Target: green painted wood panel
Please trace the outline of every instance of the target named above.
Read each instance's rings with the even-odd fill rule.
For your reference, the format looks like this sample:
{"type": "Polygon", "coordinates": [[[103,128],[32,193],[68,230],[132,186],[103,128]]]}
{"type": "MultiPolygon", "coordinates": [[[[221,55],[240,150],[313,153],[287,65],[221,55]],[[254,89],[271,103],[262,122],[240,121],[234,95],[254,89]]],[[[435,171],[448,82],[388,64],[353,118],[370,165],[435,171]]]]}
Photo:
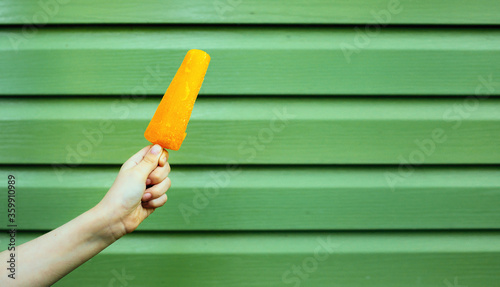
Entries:
{"type": "MultiPolygon", "coordinates": [[[[134,233],[121,239],[60,281],[56,286],[107,286],[120,283],[117,278],[127,279],[126,284],[132,286],[295,286],[299,280],[300,286],[369,286],[388,287],[411,286],[460,286],[476,287],[497,286],[500,281],[500,232],[477,232],[472,234],[457,232],[372,232],[295,233],[134,233]],[[305,274],[300,281],[294,271],[305,274]]],[[[41,234],[21,233],[17,237],[22,242],[41,234]]],[[[2,233],[0,238],[5,239],[8,235],[2,233]]]]}
{"type": "Polygon", "coordinates": [[[313,0],[305,2],[300,0],[276,1],[252,0],[221,0],[211,1],[195,0],[182,2],[170,0],[151,0],[143,1],[133,0],[111,1],[87,0],[47,0],[39,2],[27,0],[1,0],[0,24],[13,24],[82,23],[223,23],[232,24],[236,23],[265,24],[273,23],[314,24],[345,24],[368,23],[384,25],[389,24],[500,24],[500,7],[496,0],[459,1],[449,0],[434,1],[430,0],[413,1],[409,0],[313,0]]]}
{"type": "MultiPolygon", "coordinates": [[[[187,137],[180,151],[171,153],[171,163],[176,164],[404,164],[416,165],[427,164],[500,164],[500,99],[456,98],[287,98],[224,98],[200,98],[196,103],[187,132],[187,137]]],[[[39,98],[4,98],[0,100],[0,164],[121,164],[139,149],[148,144],[142,135],[159,102],[160,98],[39,98]]]]}
{"type": "Polygon", "coordinates": [[[468,95],[479,93],[499,95],[500,30],[489,28],[387,28],[369,35],[352,27],[202,27],[190,26],[168,27],[59,27],[42,29],[32,34],[22,33],[22,29],[12,28],[0,30],[0,79],[0,95],[80,95],[163,94],[188,49],[198,48],[208,51],[212,59],[201,93],[207,95],[468,95]]]}
{"type": "MultiPolygon", "coordinates": [[[[413,172],[404,172],[392,167],[241,167],[230,169],[223,167],[196,167],[174,166],[170,176],[174,184],[168,192],[169,199],[166,206],[158,210],[139,226],[140,230],[315,230],[436,229],[461,229],[500,228],[500,167],[427,167],[417,169],[413,172]]],[[[119,167],[81,167],[61,170],[50,167],[22,167],[10,168],[2,167],[0,171],[0,178],[6,178],[9,173],[17,178],[18,223],[21,230],[50,230],[61,225],[89,209],[99,202],[114,181],[119,167]],[[53,208],[55,202],[64,203],[53,208]]],[[[6,210],[0,208],[0,218],[6,219],[6,210]]],[[[0,197],[0,206],[6,205],[6,198],[0,197]]]]}

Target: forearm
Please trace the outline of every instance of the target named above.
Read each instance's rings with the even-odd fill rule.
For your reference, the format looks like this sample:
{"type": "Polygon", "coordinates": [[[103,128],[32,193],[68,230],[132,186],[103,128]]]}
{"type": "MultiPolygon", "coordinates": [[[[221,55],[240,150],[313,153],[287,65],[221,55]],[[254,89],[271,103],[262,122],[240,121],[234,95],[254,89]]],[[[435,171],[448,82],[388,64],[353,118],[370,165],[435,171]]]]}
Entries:
{"type": "MultiPolygon", "coordinates": [[[[133,156],[123,164],[115,181],[100,203],[95,207],[62,226],[36,239],[16,247],[16,262],[18,266],[15,279],[9,278],[7,268],[0,268],[0,286],[50,286],[124,235],[135,230],[141,222],[151,214],[155,209],[164,205],[167,200],[166,192],[170,185],[168,175],[170,168],[167,162],[168,154],[159,145],[145,147],[133,156]]],[[[5,251],[0,254],[0,262],[8,262],[11,251],[5,251]]]]}
{"type": "MultiPolygon", "coordinates": [[[[79,266],[111,244],[124,234],[124,229],[119,219],[114,217],[107,209],[97,206],[88,211],[62,226],[33,240],[21,245],[16,249],[17,259],[21,265],[15,279],[8,278],[4,268],[0,269],[1,276],[0,281],[0,286],[49,286],[79,266]]],[[[2,252],[0,255],[0,262],[6,262],[8,258],[8,252],[2,252]]]]}

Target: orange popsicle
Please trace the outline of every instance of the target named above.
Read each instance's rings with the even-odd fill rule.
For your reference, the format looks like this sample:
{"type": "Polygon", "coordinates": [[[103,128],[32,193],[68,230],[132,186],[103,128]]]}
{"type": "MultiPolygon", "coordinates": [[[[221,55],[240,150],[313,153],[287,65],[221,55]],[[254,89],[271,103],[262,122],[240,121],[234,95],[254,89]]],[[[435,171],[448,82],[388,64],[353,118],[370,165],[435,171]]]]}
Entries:
{"type": "Polygon", "coordinates": [[[145,132],[144,137],[153,144],[158,144],[167,149],[175,150],[179,149],[186,135],[186,128],[191,115],[194,104],[204,79],[210,60],[210,56],[204,51],[194,49],[188,51],[181,65],[169,86],[145,132]]]}

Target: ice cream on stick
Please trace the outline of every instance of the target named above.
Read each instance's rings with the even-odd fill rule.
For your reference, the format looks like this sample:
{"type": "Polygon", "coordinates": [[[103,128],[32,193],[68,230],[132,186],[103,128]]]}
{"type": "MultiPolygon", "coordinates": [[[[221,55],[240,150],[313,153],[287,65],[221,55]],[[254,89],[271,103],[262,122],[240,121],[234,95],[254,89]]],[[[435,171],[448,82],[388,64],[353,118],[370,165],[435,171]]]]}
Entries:
{"type": "Polygon", "coordinates": [[[186,135],[186,129],[196,99],[200,89],[210,61],[210,57],[206,52],[194,49],[188,51],[181,65],[169,86],[146,130],[144,135],[147,140],[154,144],[158,144],[167,149],[174,150],[179,149],[186,135]]]}

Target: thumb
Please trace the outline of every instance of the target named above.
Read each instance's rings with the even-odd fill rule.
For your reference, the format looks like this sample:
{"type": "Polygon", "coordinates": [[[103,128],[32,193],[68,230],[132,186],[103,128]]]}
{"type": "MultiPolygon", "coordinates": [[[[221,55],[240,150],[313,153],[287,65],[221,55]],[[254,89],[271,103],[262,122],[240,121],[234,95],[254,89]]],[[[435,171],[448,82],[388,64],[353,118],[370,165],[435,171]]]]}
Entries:
{"type": "Polygon", "coordinates": [[[136,167],[140,173],[141,173],[145,181],[149,175],[158,165],[160,156],[161,156],[163,148],[160,145],[156,144],[155,145],[151,147],[142,160],[138,163],[136,167]]]}

